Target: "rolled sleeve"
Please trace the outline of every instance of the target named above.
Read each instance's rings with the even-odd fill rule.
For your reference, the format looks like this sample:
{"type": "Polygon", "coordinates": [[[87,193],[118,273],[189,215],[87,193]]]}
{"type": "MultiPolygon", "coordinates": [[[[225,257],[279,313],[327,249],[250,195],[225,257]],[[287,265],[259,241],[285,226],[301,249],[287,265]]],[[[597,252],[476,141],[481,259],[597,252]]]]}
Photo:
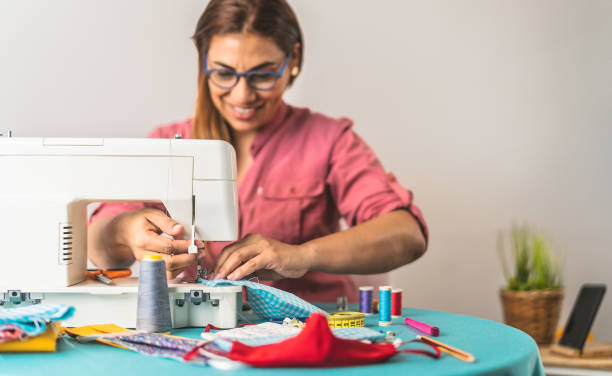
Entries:
{"type": "Polygon", "coordinates": [[[387,173],[373,151],[352,129],[352,123],[347,119],[347,125],[340,134],[331,152],[330,169],[327,179],[333,197],[341,214],[350,226],[354,226],[386,213],[399,209],[408,210],[417,220],[426,239],[428,238],[428,229],[420,209],[413,203],[413,193],[401,186],[393,174],[387,173]]]}

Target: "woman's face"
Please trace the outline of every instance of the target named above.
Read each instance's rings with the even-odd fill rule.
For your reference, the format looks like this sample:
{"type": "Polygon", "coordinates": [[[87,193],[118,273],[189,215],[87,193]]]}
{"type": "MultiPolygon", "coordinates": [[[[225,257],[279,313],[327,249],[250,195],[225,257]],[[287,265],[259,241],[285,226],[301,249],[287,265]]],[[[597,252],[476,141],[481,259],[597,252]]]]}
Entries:
{"type": "MultiPolygon", "coordinates": [[[[257,90],[250,87],[247,83],[245,77],[240,77],[237,84],[231,89],[223,89],[208,80],[212,102],[235,132],[251,132],[259,129],[268,123],[275,114],[281,102],[282,95],[288,85],[291,69],[296,61],[295,57],[287,66],[282,76],[270,90],[257,90]]],[[[218,35],[212,38],[208,51],[207,69],[232,69],[237,72],[247,72],[253,70],[265,70],[279,72],[287,57],[285,53],[278,47],[272,39],[248,33],[238,33],[234,34],[218,35]]]]}

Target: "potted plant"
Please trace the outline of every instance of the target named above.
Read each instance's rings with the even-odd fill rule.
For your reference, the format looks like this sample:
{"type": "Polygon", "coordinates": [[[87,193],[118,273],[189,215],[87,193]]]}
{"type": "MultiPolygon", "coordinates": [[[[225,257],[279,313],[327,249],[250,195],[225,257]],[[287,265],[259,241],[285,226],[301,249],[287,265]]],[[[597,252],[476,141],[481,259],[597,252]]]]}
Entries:
{"type": "Polygon", "coordinates": [[[523,331],[532,336],[539,345],[543,345],[552,343],[557,325],[564,291],[562,287],[561,270],[559,259],[556,253],[550,248],[550,244],[544,237],[525,226],[520,228],[516,226],[512,228],[510,239],[510,252],[506,251],[505,242],[506,237],[501,233],[499,237],[498,248],[507,284],[500,291],[505,323],[523,331]]]}

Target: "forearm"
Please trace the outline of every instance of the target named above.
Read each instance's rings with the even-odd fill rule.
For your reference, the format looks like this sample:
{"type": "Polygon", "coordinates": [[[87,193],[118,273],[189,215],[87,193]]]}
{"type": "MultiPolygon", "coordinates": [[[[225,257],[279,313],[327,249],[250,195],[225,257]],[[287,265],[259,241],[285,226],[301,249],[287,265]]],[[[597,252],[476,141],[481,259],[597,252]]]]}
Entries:
{"type": "Polygon", "coordinates": [[[113,223],[113,218],[99,218],[91,223],[88,228],[88,259],[98,267],[103,269],[127,267],[131,266],[135,259],[131,250],[127,247],[111,247],[108,241],[113,223]]]}
{"type": "Polygon", "coordinates": [[[396,210],[344,231],[318,238],[303,244],[306,256],[310,265],[310,270],[334,273],[367,274],[386,272],[416,260],[425,252],[426,243],[418,222],[410,213],[404,210],[396,210]]]}

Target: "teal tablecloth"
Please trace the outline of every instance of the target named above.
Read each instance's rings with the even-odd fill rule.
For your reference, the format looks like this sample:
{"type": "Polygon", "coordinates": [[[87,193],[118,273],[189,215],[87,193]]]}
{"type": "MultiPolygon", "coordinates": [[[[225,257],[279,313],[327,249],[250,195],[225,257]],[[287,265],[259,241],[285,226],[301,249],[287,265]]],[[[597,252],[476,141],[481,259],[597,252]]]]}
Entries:
{"type": "MultiPolygon", "coordinates": [[[[412,354],[401,354],[382,364],[368,366],[318,369],[258,369],[252,368],[233,371],[223,371],[208,367],[196,366],[175,361],[148,356],[96,343],[81,344],[67,338],[59,339],[57,353],[21,354],[0,354],[0,375],[43,375],[84,376],[103,375],[107,376],[130,375],[170,375],[174,376],[201,375],[249,376],[310,374],[319,376],[380,375],[396,376],[401,375],[522,375],[542,376],[544,372],[537,346],[532,338],[520,331],[499,323],[468,316],[433,311],[405,308],[404,315],[440,328],[439,340],[450,345],[472,353],[477,359],[475,363],[465,363],[445,353],[439,360],[412,354]]],[[[382,328],[377,327],[377,315],[367,318],[367,326],[376,329],[392,330],[403,340],[413,339],[418,332],[402,324],[404,319],[393,319],[394,326],[382,328]]],[[[173,334],[197,339],[202,329],[176,329],[173,334]]]]}

